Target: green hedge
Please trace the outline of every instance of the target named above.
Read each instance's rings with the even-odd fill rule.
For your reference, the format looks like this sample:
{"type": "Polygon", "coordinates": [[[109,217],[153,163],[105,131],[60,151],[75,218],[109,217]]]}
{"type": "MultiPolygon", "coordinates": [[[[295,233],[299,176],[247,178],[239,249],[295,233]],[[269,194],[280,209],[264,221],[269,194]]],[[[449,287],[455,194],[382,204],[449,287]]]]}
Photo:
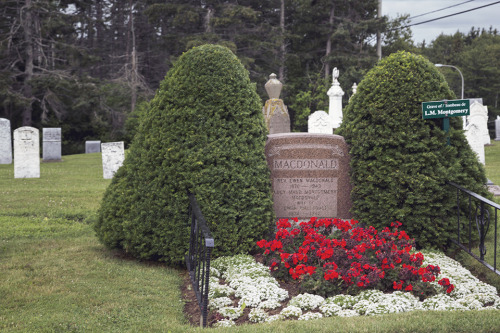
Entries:
{"type": "Polygon", "coordinates": [[[167,74],[154,98],[142,116],[138,130],[123,165],[113,179],[104,196],[95,227],[99,239],[110,248],[121,248],[139,258],[156,259],[172,264],[181,264],[188,245],[187,190],[194,192],[215,239],[215,256],[248,252],[270,229],[274,220],[270,179],[264,152],[266,130],[261,109],[261,102],[247,72],[234,54],[225,47],[213,45],[202,45],[183,54],[167,74]]]}
{"type": "Polygon", "coordinates": [[[451,231],[455,229],[456,203],[456,194],[445,181],[453,181],[483,196],[490,196],[484,186],[486,179],[484,169],[470,148],[465,138],[460,117],[450,117],[450,146],[446,145],[446,138],[442,126],[442,119],[422,120],[421,102],[455,98],[444,78],[430,62],[421,56],[399,51],[380,61],[378,65],[370,71],[359,85],[358,90],[346,108],[342,125],[336,134],[343,135],[350,146],[353,213],[360,222],[382,228],[392,221],[399,220],[411,237],[415,237],[419,246],[445,247],[451,231]]]}

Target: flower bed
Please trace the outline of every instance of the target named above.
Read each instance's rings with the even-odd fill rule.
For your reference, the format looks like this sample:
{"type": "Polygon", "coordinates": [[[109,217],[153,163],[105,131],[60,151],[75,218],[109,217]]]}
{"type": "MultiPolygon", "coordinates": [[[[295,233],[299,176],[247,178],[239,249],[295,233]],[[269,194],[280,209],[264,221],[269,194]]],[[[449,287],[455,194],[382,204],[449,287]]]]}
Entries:
{"type": "MultiPolygon", "coordinates": [[[[256,261],[252,256],[244,255],[218,258],[212,262],[210,284],[210,308],[214,317],[219,319],[215,326],[233,326],[236,320],[246,314],[251,322],[265,322],[290,319],[305,320],[331,316],[349,316],[372,315],[420,310],[464,310],[500,308],[500,299],[495,288],[480,281],[458,263],[441,253],[428,251],[415,253],[406,250],[408,244],[401,250],[399,246],[412,240],[406,238],[404,232],[396,230],[400,224],[395,224],[392,230],[385,230],[393,236],[397,233],[395,242],[389,241],[390,237],[386,234],[384,246],[390,244],[389,248],[397,253],[390,254],[390,250],[380,257],[383,264],[385,258],[389,258],[386,263],[390,268],[381,269],[372,258],[369,265],[378,269],[357,270],[360,274],[353,274],[354,270],[337,269],[338,275],[335,288],[324,287],[322,293],[326,290],[343,290],[353,294],[340,293],[329,295],[320,295],[304,292],[290,299],[287,291],[281,287],[271,272],[284,278],[284,270],[274,269],[279,264],[286,268],[284,264],[290,258],[292,262],[288,270],[291,280],[305,282],[320,271],[323,278],[328,274],[332,274],[331,269],[319,269],[313,263],[322,264],[321,260],[310,261],[313,256],[308,256],[307,266],[315,267],[313,274],[304,267],[304,272],[297,275],[298,259],[293,265],[293,254],[278,264],[270,264],[271,269],[256,261]],[[379,277],[378,284],[371,284],[370,275],[374,270],[379,277]],[[387,277],[401,277],[401,273],[409,278],[382,282],[387,277]],[[367,281],[368,286],[359,286],[358,281],[367,281]],[[402,257],[399,267],[391,260],[400,261],[396,257],[402,257]],[[409,265],[403,263],[410,258],[415,258],[409,265]],[[430,278],[440,273],[440,280],[430,278]],[[350,276],[352,283],[348,284],[345,278],[350,276]],[[380,290],[385,286],[391,290],[380,290]],[[386,272],[381,279],[381,272],[386,272]],[[410,284],[413,288],[407,288],[410,284]]],[[[268,256],[273,257],[271,251],[278,252],[288,247],[271,242],[261,247],[269,249],[268,256]]],[[[366,250],[360,254],[357,246],[358,253],[357,261],[370,257],[366,250]]],[[[355,223],[342,221],[350,224],[350,228],[342,233],[350,231],[355,223]]],[[[375,243],[377,239],[371,229],[371,234],[375,243]]],[[[325,279],[323,283],[331,283],[331,279],[325,279]]],[[[355,243],[346,244],[347,250],[355,243]]],[[[353,233],[359,236],[361,229],[353,233]]],[[[334,252],[343,247],[334,247],[334,252]]],[[[324,238],[337,240],[342,238],[324,238]]],[[[316,252],[324,253],[315,248],[316,252]]],[[[304,235],[302,242],[307,239],[304,235]]],[[[357,269],[358,265],[351,266],[357,269]]]]}

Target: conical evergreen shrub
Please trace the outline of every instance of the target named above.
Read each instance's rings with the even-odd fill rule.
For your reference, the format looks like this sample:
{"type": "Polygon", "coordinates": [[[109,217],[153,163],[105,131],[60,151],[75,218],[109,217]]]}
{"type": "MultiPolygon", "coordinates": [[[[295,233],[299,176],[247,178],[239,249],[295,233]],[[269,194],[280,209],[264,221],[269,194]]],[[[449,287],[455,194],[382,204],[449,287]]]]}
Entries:
{"type": "Polygon", "coordinates": [[[486,180],[484,169],[467,143],[462,128],[461,117],[450,117],[450,145],[446,145],[447,139],[442,128],[442,119],[423,120],[421,102],[455,98],[444,78],[432,64],[423,57],[406,52],[398,52],[383,59],[366,76],[359,85],[357,92],[346,107],[343,122],[337,134],[343,135],[350,146],[353,213],[360,222],[381,229],[397,219],[403,223],[403,227],[417,242],[418,246],[444,247],[452,230],[456,230],[456,192],[445,182],[452,181],[484,196],[490,196],[484,186],[486,180]]]}
{"type": "Polygon", "coordinates": [[[123,165],[114,177],[104,196],[95,226],[96,233],[101,241],[110,248],[121,248],[139,258],[156,259],[172,264],[181,263],[187,250],[190,223],[187,218],[188,204],[187,190],[194,193],[215,239],[215,255],[229,255],[248,252],[272,227],[274,216],[272,205],[271,183],[264,153],[266,130],[261,109],[261,102],[247,72],[234,54],[224,46],[204,45],[192,49],[181,56],[166,76],[148,109],[142,117],[139,128],[123,165]]]}

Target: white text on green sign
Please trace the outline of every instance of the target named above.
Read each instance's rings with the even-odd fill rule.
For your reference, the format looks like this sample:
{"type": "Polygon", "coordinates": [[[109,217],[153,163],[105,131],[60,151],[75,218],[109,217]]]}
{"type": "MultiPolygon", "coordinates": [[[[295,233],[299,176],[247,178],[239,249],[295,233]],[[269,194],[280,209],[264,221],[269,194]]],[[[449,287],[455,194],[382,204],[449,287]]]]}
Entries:
{"type": "Polygon", "coordinates": [[[436,101],[422,102],[422,109],[423,119],[441,118],[459,116],[466,116],[470,114],[470,100],[466,99],[461,100],[436,101]]]}

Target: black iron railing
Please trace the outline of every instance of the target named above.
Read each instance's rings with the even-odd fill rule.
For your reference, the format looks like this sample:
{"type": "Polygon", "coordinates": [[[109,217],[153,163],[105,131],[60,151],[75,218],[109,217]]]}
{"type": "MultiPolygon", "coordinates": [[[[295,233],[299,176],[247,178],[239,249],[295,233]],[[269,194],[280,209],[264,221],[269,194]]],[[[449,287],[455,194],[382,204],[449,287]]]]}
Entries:
{"type": "Polygon", "coordinates": [[[491,201],[452,182],[447,182],[457,190],[457,239],[450,239],[461,248],[477,260],[494,272],[500,276],[500,273],[497,269],[497,228],[498,212],[500,209],[500,205],[491,201]],[[494,212],[494,231],[493,266],[485,261],[484,257],[486,253],[485,241],[489,228],[493,210],[494,212]],[[460,217],[461,219],[460,196],[461,192],[465,194],[467,199],[461,206],[468,205],[468,209],[467,216],[461,216],[468,219],[469,223],[467,228],[461,228],[460,217]],[[479,256],[472,252],[472,245],[474,242],[473,235],[476,231],[472,231],[474,223],[477,230],[477,235],[479,238],[479,256]],[[467,239],[467,245],[463,244],[461,239],[467,239]]]}
{"type": "Polygon", "coordinates": [[[186,258],[186,263],[193,288],[197,298],[201,313],[200,323],[202,327],[207,327],[209,281],[211,253],[214,246],[214,240],[211,235],[205,219],[202,214],[194,195],[188,192],[189,200],[189,216],[191,223],[190,241],[189,252],[186,258]]]}

